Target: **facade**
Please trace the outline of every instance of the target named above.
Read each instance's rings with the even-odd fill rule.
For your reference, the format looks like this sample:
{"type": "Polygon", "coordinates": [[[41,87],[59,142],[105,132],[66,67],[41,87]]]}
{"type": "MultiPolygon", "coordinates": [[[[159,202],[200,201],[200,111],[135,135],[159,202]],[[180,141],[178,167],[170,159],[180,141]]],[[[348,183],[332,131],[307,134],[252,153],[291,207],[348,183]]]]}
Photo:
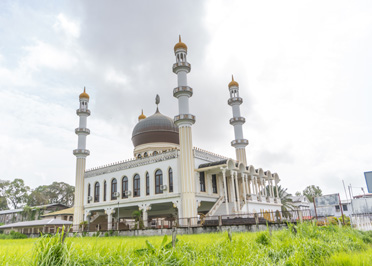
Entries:
{"type": "Polygon", "coordinates": [[[192,142],[192,127],[197,118],[189,111],[189,102],[193,94],[193,89],[188,86],[187,75],[192,68],[187,59],[187,46],[180,39],[174,48],[176,62],[173,66],[173,71],[177,76],[178,84],[173,90],[173,95],[178,101],[179,112],[172,118],[162,114],[159,107],[160,97],[156,96],[156,109],[153,115],[146,117],[143,113],[139,116],[137,125],[133,128],[132,139],[134,147],[134,159],[119,162],[87,170],[85,168],[85,161],[90,152],[86,148],[86,138],[90,132],[87,126],[89,96],[85,91],[79,96],[80,106],[77,112],[80,120],[79,127],[75,131],[78,136],[78,148],[73,152],[77,159],[76,170],[76,185],[74,213],[74,227],[76,231],[83,221],[93,224],[97,230],[121,229],[126,227],[134,211],[141,210],[145,227],[153,225],[157,220],[168,221],[177,221],[181,224],[197,224],[200,214],[210,216],[281,211],[280,199],[275,197],[274,190],[280,180],[278,175],[247,164],[245,148],[249,143],[243,136],[243,125],[245,120],[240,113],[240,106],[243,101],[239,94],[239,85],[233,78],[228,86],[230,97],[227,102],[232,107],[233,117],[229,123],[234,127],[235,139],[230,143],[236,149],[236,160],[193,147],[192,142]]]}

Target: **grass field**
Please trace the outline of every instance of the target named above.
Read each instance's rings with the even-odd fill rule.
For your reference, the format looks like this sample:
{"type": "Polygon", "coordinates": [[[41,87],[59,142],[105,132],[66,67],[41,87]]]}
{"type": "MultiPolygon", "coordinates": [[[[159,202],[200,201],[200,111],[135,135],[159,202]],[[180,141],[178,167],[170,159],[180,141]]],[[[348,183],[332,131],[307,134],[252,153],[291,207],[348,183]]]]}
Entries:
{"type": "Polygon", "coordinates": [[[47,237],[36,239],[6,240],[0,240],[0,265],[372,265],[372,234],[354,230],[349,227],[341,228],[336,226],[318,227],[308,223],[296,226],[296,231],[292,228],[272,232],[272,236],[268,231],[255,233],[233,233],[231,241],[227,233],[221,233],[194,235],[178,235],[176,247],[172,248],[170,236],[166,237],[72,237],[61,243],[61,236],[47,237]]]}

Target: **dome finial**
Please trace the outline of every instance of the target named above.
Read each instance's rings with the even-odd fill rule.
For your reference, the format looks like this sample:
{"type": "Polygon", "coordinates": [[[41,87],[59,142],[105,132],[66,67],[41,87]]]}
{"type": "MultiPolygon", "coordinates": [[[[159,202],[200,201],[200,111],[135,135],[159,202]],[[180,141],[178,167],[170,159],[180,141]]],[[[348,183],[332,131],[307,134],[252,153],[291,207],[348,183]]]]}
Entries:
{"type": "Polygon", "coordinates": [[[157,93],[155,100],[155,102],[157,106],[156,112],[159,112],[158,106],[160,102],[160,97],[157,93]]]}
{"type": "Polygon", "coordinates": [[[79,96],[80,100],[81,98],[85,98],[89,99],[89,95],[86,93],[86,89],[84,85],[84,90],[79,96]]]}
{"type": "Polygon", "coordinates": [[[179,42],[181,43],[182,42],[181,39],[181,35],[179,35],[179,42]]]}
{"type": "Polygon", "coordinates": [[[138,121],[140,121],[146,118],[146,117],[143,113],[143,108],[141,114],[138,118],[138,121]]]}
{"type": "Polygon", "coordinates": [[[177,45],[174,46],[174,49],[175,53],[178,49],[182,49],[186,51],[187,53],[187,48],[186,44],[181,41],[181,35],[179,35],[179,42],[175,44],[177,45]]]}
{"type": "Polygon", "coordinates": [[[232,80],[228,85],[229,88],[234,86],[235,87],[239,87],[239,86],[238,82],[235,81],[233,75],[232,76],[232,80]]]}

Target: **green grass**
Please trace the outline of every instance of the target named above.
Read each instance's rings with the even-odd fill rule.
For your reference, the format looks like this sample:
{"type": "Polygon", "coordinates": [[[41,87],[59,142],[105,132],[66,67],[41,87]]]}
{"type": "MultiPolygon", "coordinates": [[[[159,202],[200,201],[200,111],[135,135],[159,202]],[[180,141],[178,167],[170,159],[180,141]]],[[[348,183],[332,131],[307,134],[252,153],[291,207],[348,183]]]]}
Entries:
{"type": "Polygon", "coordinates": [[[172,237],[101,237],[67,238],[62,244],[60,236],[35,239],[9,240],[0,240],[0,265],[372,265],[372,234],[354,230],[349,227],[343,228],[336,226],[318,227],[308,223],[296,226],[296,231],[292,227],[279,231],[274,231],[271,236],[268,231],[255,233],[233,233],[231,242],[227,233],[204,234],[198,235],[177,235],[178,241],[174,249],[170,243],[172,237]]]}

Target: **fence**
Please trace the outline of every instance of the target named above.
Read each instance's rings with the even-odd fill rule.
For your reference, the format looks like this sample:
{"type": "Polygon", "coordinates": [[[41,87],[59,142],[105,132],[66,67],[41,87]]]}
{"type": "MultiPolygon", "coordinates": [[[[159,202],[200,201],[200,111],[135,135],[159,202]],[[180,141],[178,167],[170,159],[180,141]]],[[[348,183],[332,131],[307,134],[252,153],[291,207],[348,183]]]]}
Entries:
{"type": "Polygon", "coordinates": [[[310,215],[310,210],[296,210],[294,211],[281,211],[269,212],[267,211],[259,213],[236,214],[216,216],[207,216],[201,215],[197,217],[185,218],[164,217],[160,218],[153,218],[146,221],[142,220],[137,221],[133,219],[126,219],[120,218],[119,224],[116,219],[112,223],[112,229],[108,230],[108,224],[107,219],[96,219],[95,221],[75,227],[81,229],[78,231],[94,232],[98,231],[103,232],[114,230],[115,231],[124,231],[142,229],[162,229],[181,228],[210,227],[227,226],[250,225],[283,224],[281,223],[295,223],[313,219],[314,217],[310,215]]]}

